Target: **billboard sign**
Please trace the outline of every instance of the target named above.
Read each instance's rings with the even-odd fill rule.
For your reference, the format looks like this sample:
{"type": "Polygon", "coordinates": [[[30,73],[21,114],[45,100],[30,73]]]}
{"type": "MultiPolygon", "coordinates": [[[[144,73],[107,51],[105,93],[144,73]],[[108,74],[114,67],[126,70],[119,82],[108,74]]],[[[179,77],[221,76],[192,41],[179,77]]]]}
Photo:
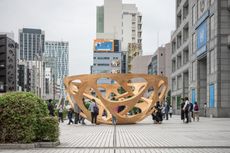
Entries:
{"type": "Polygon", "coordinates": [[[103,51],[108,52],[106,51],[113,52],[114,50],[114,41],[112,40],[105,40],[97,39],[95,40],[94,41],[94,51],[103,51]]]}
{"type": "Polygon", "coordinates": [[[197,56],[201,55],[202,54],[207,51],[206,42],[207,44],[207,21],[205,21],[198,27],[197,32],[197,56]]]}
{"type": "Polygon", "coordinates": [[[204,22],[198,27],[197,36],[197,48],[199,49],[205,45],[206,45],[207,41],[207,22],[206,21],[204,22]]]}

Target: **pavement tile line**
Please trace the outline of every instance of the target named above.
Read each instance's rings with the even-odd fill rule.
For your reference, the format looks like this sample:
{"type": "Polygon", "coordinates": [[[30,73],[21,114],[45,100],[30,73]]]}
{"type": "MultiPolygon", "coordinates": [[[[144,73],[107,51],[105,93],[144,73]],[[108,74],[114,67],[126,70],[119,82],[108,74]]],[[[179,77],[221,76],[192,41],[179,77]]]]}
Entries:
{"type": "MultiPolygon", "coordinates": [[[[94,149],[230,149],[230,146],[155,146],[157,147],[150,146],[146,146],[144,147],[68,147],[68,149],[89,149],[89,150],[94,149]]],[[[57,150],[60,149],[67,149],[66,147],[60,147],[56,148],[57,150]]],[[[40,148],[43,149],[54,149],[52,148],[40,148]]]]}

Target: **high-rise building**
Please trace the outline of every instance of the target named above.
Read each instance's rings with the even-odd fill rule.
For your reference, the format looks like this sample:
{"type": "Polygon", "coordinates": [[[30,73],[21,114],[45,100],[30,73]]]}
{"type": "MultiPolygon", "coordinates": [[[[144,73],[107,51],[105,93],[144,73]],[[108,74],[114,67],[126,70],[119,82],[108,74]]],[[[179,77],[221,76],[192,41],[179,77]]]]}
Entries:
{"type": "Polygon", "coordinates": [[[15,41],[7,36],[7,34],[4,34],[0,35],[0,93],[2,93],[10,91],[16,91],[17,73],[17,64],[16,57],[17,53],[18,45],[15,41]]]}
{"type": "Polygon", "coordinates": [[[168,84],[170,89],[171,85],[171,67],[171,45],[172,44],[168,43],[164,45],[166,46],[162,46],[157,49],[153,55],[151,62],[148,66],[148,73],[150,74],[159,75],[163,75],[167,77],[168,79],[168,84]]]}
{"type": "MultiPolygon", "coordinates": [[[[97,36],[103,33],[103,35],[110,35],[110,38],[116,40],[120,40],[121,42],[121,51],[124,52],[129,52],[129,58],[127,57],[126,65],[130,65],[131,61],[135,56],[142,55],[142,16],[135,4],[122,4],[122,0],[104,0],[104,6],[98,6],[97,9],[97,36]],[[130,49],[130,43],[134,45],[139,46],[133,51],[134,47],[130,49]],[[138,52],[136,54],[132,54],[132,52],[138,52]]],[[[129,67],[126,71],[130,71],[129,67]]],[[[127,56],[127,53],[122,54],[127,56]]]]}
{"type": "Polygon", "coordinates": [[[53,83],[55,89],[54,94],[59,94],[60,97],[55,97],[58,99],[61,97],[65,97],[65,94],[64,89],[65,91],[64,84],[64,77],[68,75],[69,73],[69,44],[68,42],[60,41],[46,41],[45,44],[45,52],[44,56],[46,64],[46,67],[52,68],[51,69],[54,81],[54,85],[53,83]],[[60,89],[56,89],[57,85],[60,89]]]}
{"type": "Polygon", "coordinates": [[[205,114],[204,110],[206,110],[207,115],[210,115],[218,117],[230,117],[230,105],[229,101],[230,97],[230,23],[230,0],[198,0],[194,1],[184,0],[176,0],[176,31],[173,33],[171,42],[172,44],[172,73],[171,77],[172,85],[172,102],[175,112],[179,113],[180,109],[181,97],[185,97],[188,96],[191,102],[198,102],[201,109],[201,114],[205,114]],[[207,104],[207,109],[203,109],[202,108],[207,104]]]}
{"type": "Polygon", "coordinates": [[[18,61],[18,77],[17,81],[18,85],[18,90],[21,91],[26,91],[35,93],[38,97],[44,98],[44,90],[45,86],[44,82],[45,74],[45,65],[43,56],[44,50],[45,36],[45,32],[40,29],[24,28],[19,30],[19,53],[17,57],[18,61]]]}
{"type": "Polygon", "coordinates": [[[41,57],[44,52],[45,34],[45,32],[40,29],[34,29],[24,28],[19,30],[19,35],[20,51],[20,55],[19,59],[28,61],[32,61],[37,59],[37,58],[41,57]]]}

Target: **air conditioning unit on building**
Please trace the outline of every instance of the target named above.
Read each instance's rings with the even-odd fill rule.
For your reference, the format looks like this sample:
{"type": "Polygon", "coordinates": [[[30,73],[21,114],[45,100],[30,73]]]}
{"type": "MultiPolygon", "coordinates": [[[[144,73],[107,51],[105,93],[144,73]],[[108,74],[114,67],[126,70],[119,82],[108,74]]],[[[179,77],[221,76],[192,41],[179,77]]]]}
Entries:
{"type": "Polygon", "coordinates": [[[230,35],[228,35],[228,42],[227,40],[228,44],[229,49],[230,47],[230,35]]]}

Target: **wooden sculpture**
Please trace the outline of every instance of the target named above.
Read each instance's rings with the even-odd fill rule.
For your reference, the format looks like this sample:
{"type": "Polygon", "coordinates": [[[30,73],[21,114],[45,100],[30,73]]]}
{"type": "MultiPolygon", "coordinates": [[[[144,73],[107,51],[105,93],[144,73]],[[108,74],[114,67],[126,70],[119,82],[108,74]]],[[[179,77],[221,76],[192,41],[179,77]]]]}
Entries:
{"type": "Polygon", "coordinates": [[[167,78],[163,76],[142,74],[94,74],[90,75],[84,75],[72,76],[66,77],[64,81],[66,89],[68,99],[72,107],[75,102],[83,112],[79,114],[91,122],[91,115],[90,111],[86,107],[85,102],[89,102],[94,98],[99,108],[99,114],[97,118],[97,123],[112,124],[112,115],[116,117],[117,124],[127,124],[139,122],[149,115],[151,115],[154,110],[155,103],[158,101],[163,102],[168,86],[167,82],[167,78]],[[138,112],[132,113],[132,110],[138,110],[138,112]]]}

